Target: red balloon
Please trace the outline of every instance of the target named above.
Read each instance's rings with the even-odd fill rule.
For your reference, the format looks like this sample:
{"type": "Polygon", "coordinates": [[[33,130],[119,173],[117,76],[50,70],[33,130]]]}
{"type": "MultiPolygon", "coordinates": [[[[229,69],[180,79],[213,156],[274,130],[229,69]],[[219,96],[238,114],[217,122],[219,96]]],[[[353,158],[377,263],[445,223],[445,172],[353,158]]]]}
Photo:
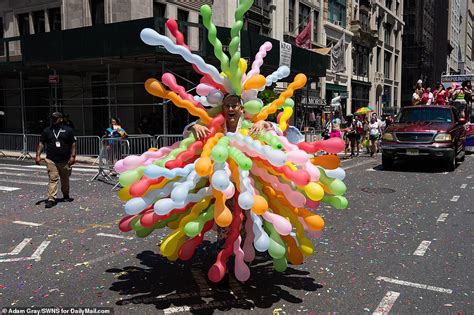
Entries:
{"type": "Polygon", "coordinates": [[[119,223],[119,229],[123,232],[128,232],[132,230],[132,229],[130,226],[130,221],[136,217],[136,215],[130,215],[121,219],[119,223]]]}

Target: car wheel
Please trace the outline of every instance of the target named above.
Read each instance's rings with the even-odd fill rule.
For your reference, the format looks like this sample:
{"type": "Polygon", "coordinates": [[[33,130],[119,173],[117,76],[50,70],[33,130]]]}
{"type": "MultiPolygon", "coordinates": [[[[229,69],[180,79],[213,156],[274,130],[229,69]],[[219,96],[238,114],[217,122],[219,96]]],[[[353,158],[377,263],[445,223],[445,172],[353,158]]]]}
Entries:
{"type": "Polygon", "coordinates": [[[454,154],[452,157],[448,158],[446,166],[447,167],[447,171],[451,172],[455,170],[456,166],[456,158],[454,154]]]}
{"type": "Polygon", "coordinates": [[[461,154],[461,158],[457,161],[461,162],[464,162],[465,160],[465,154],[466,154],[464,149],[463,149],[460,154],[461,154]]]}
{"type": "Polygon", "coordinates": [[[394,161],[393,158],[389,157],[385,155],[382,155],[382,163],[383,169],[388,170],[390,170],[393,166],[394,161]]]}

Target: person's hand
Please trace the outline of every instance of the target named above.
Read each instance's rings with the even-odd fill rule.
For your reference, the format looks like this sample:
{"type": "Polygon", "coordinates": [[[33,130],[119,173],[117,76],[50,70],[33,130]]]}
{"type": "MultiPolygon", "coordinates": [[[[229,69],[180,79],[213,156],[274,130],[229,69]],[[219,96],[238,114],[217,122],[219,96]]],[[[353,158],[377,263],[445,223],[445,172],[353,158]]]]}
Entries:
{"type": "Polygon", "coordinates": [[[249,132],[249,136],[258,135],[260,132],[268,130],[272,128],[272,125],[268,122],[261,120],[253,124],[249,132]]]}
{"type": "Polygon", "coordinates": [[[36,156],[35,159],[35,161],[36,165],[40,165],[41,159],[41,157],[40,156],[36,156]]]}
{"type": "Polygon", "coordinates": [[[197,124],[192,125],[190,128],[194,135],[197,141],[198,140],[203,140],[210,132],[210,131],[207,127],[196,123],[197,124]]]}
{"type": "Polygon", "coordinates": [[[70,159],[69,159],[67,164],[70,166],[73,166],[71,165],[75,164],[75,157],[70,157],[70,159]]]}

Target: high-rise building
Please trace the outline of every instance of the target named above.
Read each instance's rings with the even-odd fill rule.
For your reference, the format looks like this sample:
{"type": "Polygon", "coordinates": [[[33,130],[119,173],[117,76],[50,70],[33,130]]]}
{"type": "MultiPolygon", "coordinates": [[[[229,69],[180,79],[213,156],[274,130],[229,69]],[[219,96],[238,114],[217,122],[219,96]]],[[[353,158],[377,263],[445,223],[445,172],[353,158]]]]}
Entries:
{"type": "Polygon", "coordinates": [[[435,83],[440,82],[442,73],[446,71],[447,59],[451,45],[448,40],[448,2],[444,0],[425,0],[415,1],[405,0],[404,14],[405,30],[403,36],[402,89],[402,105],[407,105],[411,104],[411,98],[415,86],[418,80],[422,80],[424,86],[433,87],[435,83]]]}
{"type": "Polygon", "coordinates": [[[468,73],[473,73],[474,71],[472,67],[472,51],[474,17],[473,6],[474,8],[474,1],[470,0],[461,0],[461,13],[460,36],[460,49],[459,53],[460,57],[459,64],[459,71],[461,74],[468,73]]]}
{"type": "Polygon", "coordinates": [[[448,42],[449,48],[448,52],[447,61],[446,74],[455,74],[460,72],[460,61],[462,61],[461,36],[461,31],[462,13],[461,4],[462,0],[449,0],[448,15],[448,42]]]}

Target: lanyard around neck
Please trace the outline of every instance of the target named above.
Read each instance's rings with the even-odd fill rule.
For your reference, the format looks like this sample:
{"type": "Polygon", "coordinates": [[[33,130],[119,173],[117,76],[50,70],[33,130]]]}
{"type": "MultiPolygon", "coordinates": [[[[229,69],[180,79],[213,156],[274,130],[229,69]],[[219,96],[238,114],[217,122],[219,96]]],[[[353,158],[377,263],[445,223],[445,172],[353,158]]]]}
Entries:
{"type": "Polygon", "coordinates": [[[55,132],[53,128],[52,131],[54,135],[56,140],[58,140],[58,138],[61,132],[63,132],[66,130],[63,130],[60,128],[57,134],[55,132]]]}

